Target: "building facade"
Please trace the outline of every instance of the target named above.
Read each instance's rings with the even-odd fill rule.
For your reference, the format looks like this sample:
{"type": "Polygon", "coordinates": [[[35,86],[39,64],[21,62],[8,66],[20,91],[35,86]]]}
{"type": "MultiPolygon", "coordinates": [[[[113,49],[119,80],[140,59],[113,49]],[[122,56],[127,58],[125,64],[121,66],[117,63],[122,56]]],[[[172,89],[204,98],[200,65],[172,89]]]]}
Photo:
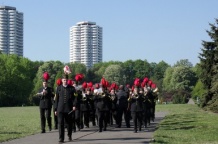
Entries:
{"type": "Polygon", "coordinates": [[[98,26],[95,22],[83,21],[84,22],[79,22],[74,26],[70,27],[70,62],[76,63],[74,62],[76,62],[84,64],[88,69],[92,67],[93,65],[97,63],[102,62],[102,27],[98,26]]]}
{"type": "Polygon", "coordinates": [[[20,56],[23,56],[23,13],[17,11],[15,7],[5,6],[0,6],[0,51],[5,54],[16,54],[20,56]]]}

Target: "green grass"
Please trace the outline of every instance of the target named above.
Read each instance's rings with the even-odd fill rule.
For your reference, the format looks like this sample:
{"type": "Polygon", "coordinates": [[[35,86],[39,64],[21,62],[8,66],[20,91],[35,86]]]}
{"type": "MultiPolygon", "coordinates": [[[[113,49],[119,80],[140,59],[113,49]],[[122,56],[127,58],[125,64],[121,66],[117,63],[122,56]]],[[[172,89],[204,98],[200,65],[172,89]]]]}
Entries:
{"type": "Polygon", "coordinates": [[[164,111],[169,113],[159,125],[157,131],[155,131],[154,135],[155,143],[163,143],[182,144],[186,143],[187,144],[218,144],[218,114],[213,113],[204,111],[195,105],[181,104],[171,104],[167,105],[157,105],[157,110],[155,111],[164,111]]]}
{"type": "Polygon", "coordinates": [[[39,107],[8,107],[3,108],[0,108],[0,142],[1,142],[22,137],[29,135],[30,135],[41,132],[40,131],[40,120],[39,107]]]}

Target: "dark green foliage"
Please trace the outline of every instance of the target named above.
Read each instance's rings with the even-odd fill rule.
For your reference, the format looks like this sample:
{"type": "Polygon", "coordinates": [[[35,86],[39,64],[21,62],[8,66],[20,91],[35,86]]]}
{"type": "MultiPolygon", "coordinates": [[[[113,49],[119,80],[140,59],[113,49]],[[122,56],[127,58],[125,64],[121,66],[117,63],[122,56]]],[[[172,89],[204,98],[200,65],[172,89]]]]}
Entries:
{"type": "Polygon", "coordinates": [[[191,96],[189,92],[182,90],[176,90],[173,95],[173,100],[171,101],[175,104],[183,104],[187,103],[189,99],[191,96]]]}
{"type": "Polygon", "coordinates": [[[20,57],[16,55],[9,55],[1,54],[0,57],[0,75],[1,73],[0,82],[0,106],[16,106],[25,104],[25,105],[29,104],[29,96],[33,88],[33,79],[35,76],[35,72],[34,63],[29,60],[26,58],[20,57]]]}
{"type": "Polygon", "coordinates": [[[203,48],[202,49],[201,48],[202,52],[199,57],[200,59],[200,63],[199,65],[201,72],[200,76],[199,76],[205,90],[205,93],[201,95],[204,97],[204,98],[201,105],[205,108],[204,109],[216,111],[217,103],[218,95],[217,97],[218,89],[218,80],[217,82],[218,74],[218,26],[218,19],[216,19],[216,24],[209,24],[211,28],[211,30],[206,32],[209,33],[207,34],[211,37],[211,41],[210,42],[204,41],[202,43],[203,48]]]}

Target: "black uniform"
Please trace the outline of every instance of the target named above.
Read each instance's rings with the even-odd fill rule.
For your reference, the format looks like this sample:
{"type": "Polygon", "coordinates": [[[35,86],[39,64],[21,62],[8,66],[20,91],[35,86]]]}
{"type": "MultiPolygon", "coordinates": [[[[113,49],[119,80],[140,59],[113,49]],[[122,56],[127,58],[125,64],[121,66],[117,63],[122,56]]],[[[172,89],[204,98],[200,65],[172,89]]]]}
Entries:
{"type": "Polygon", "coordinates": [[[46,118],[47,120],[48,125],[49,127],[50,132],[51,130],[52,125],[51,122],[51,116],[52,102],[53,96],[54,98],[53,92],[51,87],[45,87],[47,88],[42,87],[39,91],[40,102],[39,106],[40,110],[41,126],[42,133],[45,133],[45,128],[46,118]]]}
{"type": "Polygon", "coordinates": [[[144,125],[146,128],[148,123],[150,126],[150,121],[151,111],[151,103],[149,99],[149,97],[150,93],[148,93],[144,95],[143,98],[144,98],[143,103],[143,117],[144,125]]]}
{"type": "Polygon", "coordinates": [[[75,96],[74,98],[74,94],[75,90],[74,87],[67,85],[66,87],[62,85],[61,85],[57,87],[56,94],[55,110],[57,111],[58,117],[58,121],[59,127],[58,125],[59,133],[59,141],[63,142],[65,134],[64,135],[65,129],[65,121],[67,124],[68,136],[71,141],[72,131],[72,110],[77,104],[75,96]]]}
{"type": "Polygon", "coordinates": [[[89,119],[91,107],[91,100],[90,95],[84,94],[81,101],[80,108],[81,112],[80,113],[80,118],[81,128],[85,127],[83,126],[86,125],[84,126],[89,127],[89,119]]]}
{"type": "Polygon", "coordinates": [[[113,125],[113,119],[114,119],[116,124],[118,125],[117,116],[117,98],[116,94],[110,94],[110,96],[112,104],[110,115],[110,124],[113,125]]]}
{"type": "Polygon", "coordinates": [[[102,128],[105,132],[106,130],[108,121],[109,121],[110,116],[111,104],[111,100],[109,96],[109,94],[105,93],[104,93],[94,96],[94,100],[96,103],[96,112],[98,116],[98,120],[99,132],[102,132],[102,128]],[[104,126],[104,130],[103,128],[104,126]]]}
{"type": "Polygon", "coordinates": [[[138,128],[137,130],[138,127],[140,132],[141,131],[142,121],[143,104],[143,101],[142,94],[138,94],[134,96],[129,99],[130,109],[133,120],[134,126],[134,132],[137,132],[138,128]],[[138,122],[139,124],[139,125],[137,124],[138,122]]]}
{"type": "Polygon", "coordinates": [[[130,116],[129,116],[127,108],[128,108],[128,96],[126,92],[122,89],[121,89],[116,93],[117,97],[117,111],[118,109],[117,114],[117,123],[118,123],[117,127],[120,128],[122,123],[122,118],[124,112],[124,117],[126,124],[127,127],[130,127],[130,116]]]}

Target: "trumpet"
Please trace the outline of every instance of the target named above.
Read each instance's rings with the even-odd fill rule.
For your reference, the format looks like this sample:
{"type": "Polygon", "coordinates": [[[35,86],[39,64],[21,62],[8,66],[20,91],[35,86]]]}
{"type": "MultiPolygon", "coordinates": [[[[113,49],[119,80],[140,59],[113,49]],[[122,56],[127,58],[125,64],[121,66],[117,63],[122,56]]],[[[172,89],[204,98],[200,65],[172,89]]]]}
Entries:
{"type": "Polygon", "coordinates": [[[139,97],[139,95],[137,94],[133,94],[132,93],[131,98],[138,99],[139,97]]]}
{"type": "Polygon", "coordinates": [[[116,97],[115,95],[111,95],[110,97],[112,101],[114,101],[116,97]]]}
{"type": "Polygon", "coordinates": [[[158,88],[156,87],[153,91],[154,93],[158,92],[158,88]]]}

